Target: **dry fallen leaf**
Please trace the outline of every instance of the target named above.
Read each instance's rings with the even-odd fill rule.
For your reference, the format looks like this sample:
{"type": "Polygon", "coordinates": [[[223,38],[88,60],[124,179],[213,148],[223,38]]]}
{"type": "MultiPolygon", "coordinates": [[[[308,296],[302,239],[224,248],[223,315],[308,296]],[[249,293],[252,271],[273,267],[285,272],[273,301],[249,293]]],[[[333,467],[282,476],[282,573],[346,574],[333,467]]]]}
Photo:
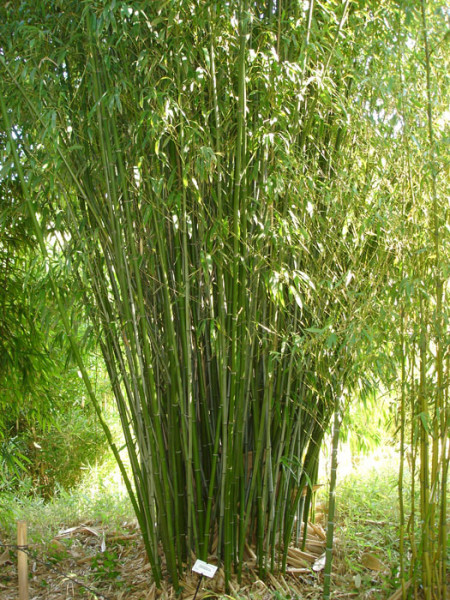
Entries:
{"type": "Polygon", "coordinates": [[[49,546],[48,544],[50,550],[58,552],[65,553],[67,552],[67,547],[55,538],[54,538],[49,542],[49,546]]]}
{"type": "MultiPolygon", "coordinates": [[[[403,593],[402,587],[399,587],[389,598],[388,600],[401,600],[403,593]]],[[[409,581],[405,583],[405,589],[408,590],[408,589],[411,585],[411,580],[409,580],[409,581]]]]}
{"type": "Polygon", "coordinates": [[[9,551],[10,550],[5,550],[0,556],[0,565],[2,565],[6,563],[7,562],[13,562],[10,560],[9,551]]]}
{"type": "Polygon", "coordinates": [[[326,561],[326,553],[324,552],[314,563],[312,567],[313,571],[318,572],[324,569],[326,561]]]}
{"type": "Polygon", "coordinates": [[[364,552],[361,558],[361,562],[363,566],[371,570],[376,571],[381,571],[384,569],[384,565],[380,559],[374,554],[369,552],[364,552]]]}

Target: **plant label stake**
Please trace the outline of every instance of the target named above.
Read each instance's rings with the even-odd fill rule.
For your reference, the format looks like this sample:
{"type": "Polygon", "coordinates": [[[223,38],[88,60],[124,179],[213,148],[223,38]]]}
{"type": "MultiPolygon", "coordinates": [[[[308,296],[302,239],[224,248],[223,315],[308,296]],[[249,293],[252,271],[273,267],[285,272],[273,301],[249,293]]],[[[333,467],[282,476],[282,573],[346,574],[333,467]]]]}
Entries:
{"type": "Polygon", "coordinates": [[[197,560],[193,566],[192,571],[200,574],[200,576],[196,590],[194,595],[193,600],[195,600],[201,584],[204,575],[209,578],[213,578],[216,572],[218,567],[200,560],[197,560]]]}
{"type": "Polygon", "coordinates": [[[22,551],[27,549],[27,522],[22,520],[17,522],[17,526],[18,572],[19,600],[29,600],[28,577],[27,556],[26,552],[22,551]]]}

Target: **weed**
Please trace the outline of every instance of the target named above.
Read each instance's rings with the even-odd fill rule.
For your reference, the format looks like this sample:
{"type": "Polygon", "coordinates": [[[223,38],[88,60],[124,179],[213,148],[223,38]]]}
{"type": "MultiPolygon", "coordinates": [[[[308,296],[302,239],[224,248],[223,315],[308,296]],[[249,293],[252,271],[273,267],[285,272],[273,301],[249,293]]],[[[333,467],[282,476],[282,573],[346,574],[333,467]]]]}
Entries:
{"type": "Polygon", "coordinates": [[[91,566],[94,572],[94,579],[97,581],[106,581],[114,582],[116,586],[122,586],[124,582],[120,580],[121,574],[118,555],[114,552],[105,551],[105,552],[96,555],[91,562],[91,566]]]}

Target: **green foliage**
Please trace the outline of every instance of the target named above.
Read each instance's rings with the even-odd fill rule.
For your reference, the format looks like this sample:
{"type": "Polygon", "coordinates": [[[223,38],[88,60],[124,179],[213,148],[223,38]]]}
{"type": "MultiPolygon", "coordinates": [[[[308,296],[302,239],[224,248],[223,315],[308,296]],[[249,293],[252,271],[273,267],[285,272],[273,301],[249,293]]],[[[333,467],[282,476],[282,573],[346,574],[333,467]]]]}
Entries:
{"type": "MultiPolygon", "coordinates": [[[[68,2],[63,11],[27,1],[2,7],[1,101],[3,122],[2,185],[12,197],[21,194],[26,201],[65,331],[99,418],[101,414],[78,348],[84,332],[78,327],[64,273],[75,282],[102,350],[120,414],[134,482],[122,471],[139,521],[157,586],[161,579],[161,548],[173,584],[192,552],[206,558],[218,533],[217,552],[229,581],[233,565],[240,572],[246,539],[255,539],[260,573],[275,566],[281,540],[286,554],[295,518],[306,519],[300,499],[303,488],[316,477],[319,447],[341,391],[355,398],[381,378],[389,384],[402,357],[395,332],[396,312],[407,270],[409,287],[415,288],[413,344],[420,342],[419,413],[426,424],[428,383],[438,391],[434,414],[443,414],[442,335],[444,321],[442,222],[437,206],[438,161],[434,141],[409,135],[413,115],[420,125],[420,91],[415,93],[417,15],[412,4],[362,3],[270,3],[249,2],[205,3],[179,0],[161,4],[68,2]],[[427,319],[432,314],[437,359],[435,372],[428,371],[427,319]],[[431,195],[418,202],[424,177],[432,173],[431,195]],[[413,177],[411,162],[428,154],[421,176],[413,177]],[[429,214],[433,214],[434,243],[427,239],[429,214]],[[436,310],[430,300],[430,287],[435,286],[436,310]],[[404,155],[404,143],[418,146],[404,155]],[[408,189],[413,201],[409,207],[404,199],[408,189]]],[[[429,432],[422,426],[424,483],[429,432]]],[[[428,117],[431,122],[430,60],[427,53],[428,117]]]]}
{"type": "Polygon", "coordinates": [[[91,559],[91,567],[94,573],[94,579],[98,581],[115,583],[114,584],[117,588],[124,584],[120,579],[121,575],[119,558],[115,551],[105,551],[98,554],[91,559]]]}
{"type": "Polygon", "coordinates": [[[0,236],[0,407],[0,436],[4,436],[16,419],[20,418],[21,410],[34,411],[35,419],[43,424],[48,417],[51,410],[49,377],[55,372],[55,359],[48,349],[47,334],[48,330],[43,326],[36,308],[40,302],[45,305],[46,297],[42,284],[45,275],[34,262],[33,253],[31,249],[32,237],[21,214],[15,215],[9,205],[10,198],[0,196],[0,218],[3,226],[0,236]]]}
{"type": "Polygon", "coordinates": [[[0,432],[2,440],[0,446],[1,490],[15,490],[21,479],[31,478],[33,492],[41,494],[47,498],[53,495],[59,486],[69,490],[82,478],[83,468],[103,459],[107,446],[106,441],[90,405],[85,406],[84,390],[80,385],[76,370],[60,365],[61,373],[55,371],[48,375],[49,395],[47,409],[34,410],[33,406],[38,400],[39,387],[30,393],[27,402],[9,401],[11,411],[2,417],[0,432]]]}
{"type": "Polygon", "coordinates": [[[12,437],[2,441],[0,448],[0,466],[1,484],[0,489],[11,486],[27,468],[30,463],[29,459],[24,453],[26,450],[24,440],[18,440],[17,437],[12,437]]]}
{"type": "Polygon", "coordinates": [[[47,546],[47,562],[55,564],[67,558],[69,555],[68,549],[66,545],[55,540],[52,540],[47,546]]]}
{"type": "Polygon", "coordinates": [[[396,426],[395,419],[396,405],[381,389],[368,394],[364,399],[360,397],[350,402],[345,412],[341,428],[341,441],[348,444],[351,454],[356,457],[369,454],[382,446],[395,444],[395,438],[396,426]]]}
{"type": "MultiPolygon", "coordinates": [[[[34,490],[47,496],[54,494],[56,486],[71,487],[79,480],[83,464],[100,458],[105,449],[105,443],[93,418],[91,407],[83,410],[85,390],[71,359],[52,297],[49,293],[47,274],[44,263],[36,250],[22,198],[14,184],[6,185],[3,178],[0,185],[0,343],[0,490],[14,489],[22,477],[31,477],[34,483],[34,490]]],[[[87,358],[98,371],[94,356],[86,354],[89,348],[89,330],[82,325],[78,327],[87,358]]],[[[75,328],[81,312],[74,293],[71,298],[72,307],[68,308],[75,328]]],[[[58,279],[62,286],[67,275],[62,273],[58,279]]],[[[98,388],[101,393],[105,392],[104,385],[98,388]]]]}
{"type": "Polygon", "coordinates": [[[91,408],[82,408],[76,405],[60,412],[56,423],[40,434],[36,432],[29,451],[32,464],[28,471],[32,478],[37,492],[46,497],[51,496],[58,487],[68,490],[75,486],[81,479],[83,475],[83,470],[103,459],[107,446],[102,432],[99,425],[95,423],[95,416],[91,408]]]}
{"type": "MultiPolygon", "coordinates": [[[[348,518],[350,522],[354,523],[358,520],[362,521],[366,520],[381,521],[390,524],[394,533],[398,519],[398,511],[396,457],[393,452],[385,452],[384,457],[381,449],[376,453],[361,459],[357,467],[340,482],[338,486],[339,501],[338,508],[339,518],[344,520],[348,518]]],[[[364,536],[362,536],[362,543],[364,543],[364,536]]]]}

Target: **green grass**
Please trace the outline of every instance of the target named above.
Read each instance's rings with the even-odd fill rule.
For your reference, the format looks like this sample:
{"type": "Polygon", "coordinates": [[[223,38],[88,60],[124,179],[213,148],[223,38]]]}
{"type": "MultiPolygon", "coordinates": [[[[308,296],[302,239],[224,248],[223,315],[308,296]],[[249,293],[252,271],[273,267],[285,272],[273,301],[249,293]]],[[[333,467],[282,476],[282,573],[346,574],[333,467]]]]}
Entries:
{"type": "Polygon", "coordinates": [[[370,456],[362,458],[353,468],[351,472],[344,476],[338,486],[338,507],[340,519],[363,523],[365,520],[384,521],[389,519],[398,521],[398,492],[397,488],[398,474],[398,459],[393,451],[386,451],[382,453],[378,451],[370,456]]]}
{"type": "MultiPolygon", "coordinates": [[[[377,450],[369,456],[362,458],[339,482],[337,490],[336,543],[336,584],[353,587],[361,592],[371,590],[377,595],[372,597],[383,598],[387,597],[398,587],[399,543],[399,534],[398,465],[399,458],[392,448],[386,447],[377,450]],[[379,560],[379,570],[370,568],[370,565],[375,566],[379,560]]],[[[409,485],[405,484],[405,490],[409,490],[409,485]]]]}
{"type": "Polygon", "coordinates": [[[94,467],[88,470],[79,486],[69,492],[59,489],[53,498],[47,501],[36,495],[31,493],[31,486],[28,480],[23,481],[19,489],[12,492],[3,492],[0,497],[0,530],[14,543],[17,520],[26,520],[28,524],[28,535],[31,543],[48,542],[62,529],[88,522],[119,529],[123,522],[129,522],[134,519],[134,514],[129,500],[120,481],[119,474],[110,458],[99,467],[94,467]]]}

